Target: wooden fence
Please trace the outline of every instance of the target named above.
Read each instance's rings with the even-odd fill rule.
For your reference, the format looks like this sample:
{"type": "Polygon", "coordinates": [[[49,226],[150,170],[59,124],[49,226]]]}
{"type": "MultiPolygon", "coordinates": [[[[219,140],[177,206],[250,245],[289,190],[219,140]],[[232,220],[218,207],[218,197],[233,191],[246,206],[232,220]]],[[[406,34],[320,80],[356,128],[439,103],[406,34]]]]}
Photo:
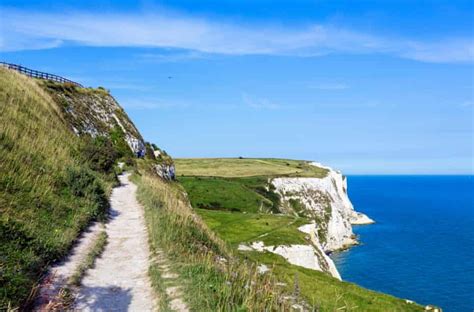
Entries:
{"type": "Polygon", "coordinates": [[[33,78],[49,80],[61,83],[69,83],[79,87],[83,87],[82,85],[78,83],[62,77],[56,75],[34,70],[18,65],[4,62],[0,62],[0,66],[1,66],[17,71],[22,74],[26,75],[33,78]]]}

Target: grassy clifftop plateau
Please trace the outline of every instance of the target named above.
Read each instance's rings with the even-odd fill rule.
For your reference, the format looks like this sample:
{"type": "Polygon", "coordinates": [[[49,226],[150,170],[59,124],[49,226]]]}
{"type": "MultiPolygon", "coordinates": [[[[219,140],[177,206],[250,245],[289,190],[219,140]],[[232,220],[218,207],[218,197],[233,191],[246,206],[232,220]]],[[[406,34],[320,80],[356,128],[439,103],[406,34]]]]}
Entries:
{"type": "Polygon", "coordinates": [[[307,306],[316,311],[421,311],[422,307],[388,295],[368,290],[353,284],[338,280],[325,273],[290,264],[285,258],[271,252],[245,251],[238,250],[239,245],[260,241],[269,246],[307,245],[311,243],[307,235],[297,229],[302,225],[310,223],[311,219],[297,212],[301,209],[296,202],[292,203],[294,214],[282,214],[280,210],[280,200],[278,195],[274,193],[269,179],[282,176],[291,177],[309,177],[322,178],[326,176],[328,170],[313,166],[303,161],[276,159],[175,159],[178,179],[186,190],[192,205],[210,229],[214,231],[242,261],[248,261],[257,265],[263,264],[271,270],[264,274],[271,274],[282,291],[306,302],[307,306]]]}
{"type": "Polygon", "coordinates": [[[324,177],[327,173],[327,169],[321,168],[311,165],[306,161],[291,160],[283,159],[267,159],[237,158],[195,158],[183,159],[175,159],[175,163],[177,168],[177,174],[184,176],[203,176],[226,177],[240,177],[263,176],[280,176],[303,177],[324,177]]]}
{"type": "MultiPolygon", "coordinates": [[[[104,90],[78,88],[70,85],[62,85],[32,79],[0,67],[0,308],[25,306],[34,295],[34,288],[48,264],[63,257],[79,233],[91,220],[102,218],[108,204],[107,196],[111,187],[115,182],[114,164],[119,157],[132,154],[125,140],[125,134],[112,128],[106,135],[94,138],[89,135],[78,136],[74,133],[71,122],[72,118],[64,101],[59,100],[65,90],[52,90],[62,88],[67,90],[69,100],[80,99],[75,106],[88,105],[88,100],[107,97],[104,90]]],[[[100,126],[97,122],[91,121],[89,126],[100,126]]]]}

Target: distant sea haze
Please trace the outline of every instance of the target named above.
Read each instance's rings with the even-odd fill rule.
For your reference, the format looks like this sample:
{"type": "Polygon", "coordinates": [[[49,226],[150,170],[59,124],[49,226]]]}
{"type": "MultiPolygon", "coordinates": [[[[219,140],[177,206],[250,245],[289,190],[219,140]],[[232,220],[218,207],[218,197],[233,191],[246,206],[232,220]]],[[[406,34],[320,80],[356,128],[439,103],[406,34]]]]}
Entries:
{"type": "Polygon", "coordinates": [[[344,252],[336,253],[331,256],[344,280],[356,283],[368,288],[415,301],[421,304],[434,304],[449,312],[474,311],[474,176],[348,176],[348,192],[356,210],[365,213],[378,223],[372,225],[355,227],[354,231],[360,237],[361,245],[344,252]]]}

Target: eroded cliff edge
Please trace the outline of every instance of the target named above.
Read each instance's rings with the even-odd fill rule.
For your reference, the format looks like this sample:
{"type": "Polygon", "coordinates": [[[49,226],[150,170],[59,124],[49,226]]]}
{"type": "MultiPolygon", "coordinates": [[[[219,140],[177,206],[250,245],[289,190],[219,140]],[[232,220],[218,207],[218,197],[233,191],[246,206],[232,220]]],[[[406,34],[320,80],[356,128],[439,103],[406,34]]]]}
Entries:
{"type": "Polygon", "coordinates": [[[346,248],[357,243],[356,239],[351,228],[353,224],[369,224],[375,222],[363,214],[355,211],[347,193],[347,179],[341,173],[330,168],[317,163],[313,163],[314,165],[328,170],[327,175],[323,178],[303,178],[305,177],[289,178],[284,177],[272,179],[271,183],[275,188],[275,192],[280,195],[283,210],[289,213],[293,213],[313,219],[315,223],[315,234],[325,252],[331,252],[337,250],[346,248]]]}
{"type": "Polygon", "coordinates": [[[352,229],[352,225],[370,224],[375,222],[364,214],[355,211],[347,192],[347,178],[337,171],[329,167],[324,166],[318,163],[310,163],[313,165],[327,170],[327,174],[323,178],[309,177],[277,177],[269,180],[270,188],[280,197],[280,212],[287,214],[293,214],[313,221],[297,229],[302,232],[307,234],[307,239],[310,245],[295,245],[265,246],[260,242],[256,242],[246,248],[261,251],[269,251],[284,257],[290,263],[312,269],[326,272],[339,279],[341,278],[333,262],[328,256],[330,252],[347,248],[358,243],[352,229]]]}

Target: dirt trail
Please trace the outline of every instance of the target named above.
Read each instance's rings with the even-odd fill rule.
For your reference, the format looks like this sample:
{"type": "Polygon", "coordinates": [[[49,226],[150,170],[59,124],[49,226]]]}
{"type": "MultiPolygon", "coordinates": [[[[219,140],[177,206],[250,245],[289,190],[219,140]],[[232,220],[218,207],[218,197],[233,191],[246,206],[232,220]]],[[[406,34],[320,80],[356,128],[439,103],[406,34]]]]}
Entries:
{"type": "Polygon", "coordinates": [[[101,257],[96,260],[95,268],[89,270],[83,279],[78,293],[73,308],[82,311],[150,311],[155,310],[155,299],[148,276],[149,256],[148,238],[142,209],[136,199],[136,186],[129,181],[129,173],[119,177],[122,185],[114,189],[111,198],[110,220],[106,225],[106,231],[108,235],[108,242],[101,257]]]}
{"type": "Polygon", "coordinates": [[[57,304],[60,297],[62,289],[67,285],[68,281],[75,272],[77,268],[84,259],[87,253],[92,247],[102,228],[99,223],[93,223],[81,235],[68,256],[65,260],[54,265],[50,268],[47,276],[43,281],[40,286],[38,297],[35,303],[34,311],[40,311],[49,310],[51,306],[57,304]]]}

